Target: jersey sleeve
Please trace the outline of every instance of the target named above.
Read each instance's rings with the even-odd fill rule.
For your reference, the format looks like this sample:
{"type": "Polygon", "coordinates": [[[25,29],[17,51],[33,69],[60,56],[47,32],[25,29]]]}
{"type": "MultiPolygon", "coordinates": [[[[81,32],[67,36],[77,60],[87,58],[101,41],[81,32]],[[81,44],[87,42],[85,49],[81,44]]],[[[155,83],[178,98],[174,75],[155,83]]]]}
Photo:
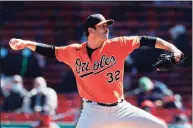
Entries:
{"type": "Polygon", "coordinates": [[[136,49],[139,48],[140,44],[140,41],[138,36],[122,36],[124,37],[120,37],[119,44],[119,49],[121,52],[120,51],[121,55],[125,58],[126,57],[132,52],[136,49]]]}
{"type": "Polygon", "coordinates": [[[57,60],[64,63],[68,65],[70,64],[70,46],[64,46],[62,47],[57,47],[55,50],[55,55],[57,60]]]}

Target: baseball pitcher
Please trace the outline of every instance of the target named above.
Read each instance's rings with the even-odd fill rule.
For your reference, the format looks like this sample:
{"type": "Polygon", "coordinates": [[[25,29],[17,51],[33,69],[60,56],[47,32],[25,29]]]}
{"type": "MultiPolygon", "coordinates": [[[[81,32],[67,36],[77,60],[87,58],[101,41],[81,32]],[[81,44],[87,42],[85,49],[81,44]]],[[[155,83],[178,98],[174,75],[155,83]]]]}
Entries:
{"type": "MultiPolygon", "coordinates": [[[[47,57],[55,57],[59,61],[64,63],[70,66],[76,78],[79,94],[83,100],[83,108],[78,122],[76,127],[79,128],[166,128],[166,124],[161,121],[152,115],[132,105],[124,100],[123,87],[124,63],[126,57],[130,54],[136,49],[145,46],[163,49],[173,53],[173,56],[168,57],[173,60],[171,64],[176,64],[182,59],[183,53],[173,45],[164,40],[157,37],[141,36],[125,36],[117,37],[112,39],[108,39],[109,30],[108,26],[114,24],[114,19],[107,20],[100,14],[93,14],[88,17],[85,22],[84,27],[86,34],[87,38],[87,42],[80,44],[73,44],[66,46],[60,47],[19,39],[11,39],[9,43],[10,47],[14,50],[20,50],[26,48],[28,48],[38,53],[47,57]]],[[[168,68],[163,66],[165,61],[161,62],[157,66],[157,68],[168,68]]]]}

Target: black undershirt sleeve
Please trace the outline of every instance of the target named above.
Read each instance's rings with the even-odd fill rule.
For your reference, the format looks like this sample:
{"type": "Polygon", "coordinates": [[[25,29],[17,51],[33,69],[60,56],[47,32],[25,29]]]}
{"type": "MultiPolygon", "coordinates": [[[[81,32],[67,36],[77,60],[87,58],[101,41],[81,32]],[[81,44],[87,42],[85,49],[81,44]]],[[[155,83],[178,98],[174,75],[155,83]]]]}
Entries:
{"type": "Polygon", "coordinates": [[[43,44],[44,43],[39,43],[36,47],[35,52],[41,55],[48,57],[56,57],[55,54],[55,46],[51,45],[43,44]]]}
{"type": "Polygon", "coordinates": [[[151,47],[155,47],[156,42],[157,38],[158,37],[144,36],[139,36],[140,42],[140,47],[145,46],[151,47]]]}

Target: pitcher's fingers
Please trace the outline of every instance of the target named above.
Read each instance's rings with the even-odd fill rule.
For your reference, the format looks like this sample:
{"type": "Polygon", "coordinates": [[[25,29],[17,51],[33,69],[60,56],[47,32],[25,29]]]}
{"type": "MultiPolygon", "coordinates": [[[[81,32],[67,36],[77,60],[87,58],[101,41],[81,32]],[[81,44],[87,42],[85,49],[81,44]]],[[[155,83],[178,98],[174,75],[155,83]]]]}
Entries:
{"type": "Polygon", "coordinates": [[[17,39],[13,38],[9,41],[12,42],[13,42],[17,39]]]}
{"type": "Polygon", "coordinates": [[[14,45],[18,42],[14,39],[10,41],[10,45],[14,46],[14,45]]]}
{"type": "Polygon", "coordinates": [[[10,47],[11,46],[13,41],[13,40],[12,38],[9,42],[10,47]]]}

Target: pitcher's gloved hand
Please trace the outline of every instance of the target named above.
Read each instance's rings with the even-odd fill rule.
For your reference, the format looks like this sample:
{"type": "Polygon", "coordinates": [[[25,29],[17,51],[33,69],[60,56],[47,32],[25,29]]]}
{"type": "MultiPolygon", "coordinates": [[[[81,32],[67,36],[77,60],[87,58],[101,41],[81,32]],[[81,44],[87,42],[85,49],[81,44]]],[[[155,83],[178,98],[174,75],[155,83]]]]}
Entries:
{"type": "Polygon", "coordinates": [[[158,61],[153,64],[153,67],[155,67],[157,71],[167,71],[173,68],[175,65],[184,63],[184,59],[186,58],[184,54],[181,53],[179,58],[179,54],[178,56],[174,56],[176,55],[172,52],[167,52],[169,53],[164,53],[159,56],[158,61]]]}

